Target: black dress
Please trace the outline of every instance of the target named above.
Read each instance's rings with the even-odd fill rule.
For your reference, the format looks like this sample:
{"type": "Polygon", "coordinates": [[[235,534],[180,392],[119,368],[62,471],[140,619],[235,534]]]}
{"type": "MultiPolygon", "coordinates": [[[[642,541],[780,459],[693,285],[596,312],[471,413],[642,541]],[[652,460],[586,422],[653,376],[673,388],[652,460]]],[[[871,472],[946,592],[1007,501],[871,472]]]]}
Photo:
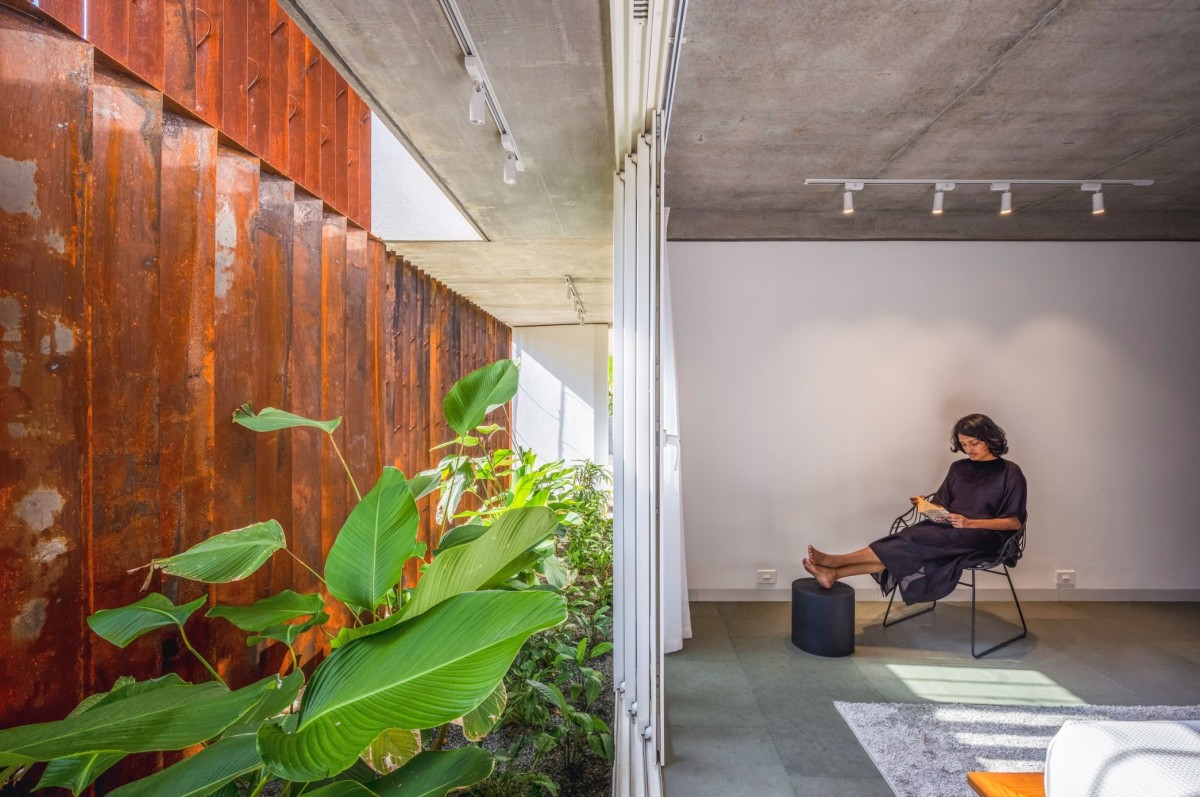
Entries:
{"type": "MultiPolygon", "coordinates": [[[[903,601],[908,605],[941,599],[954,590],[966,566],[992,558],[1014,532],[956,528],[924,520],[901,531],[871,543],[870,547],[887,569],[874,575],[885,595],[898,587],[903,601]]],[[[1016,517],[1024,524],[1026,517],[1026,479],[1015,463],[998,458],[987,461],[958,460],[952,464],[942,485],[930,500],[954,513],[973,519],[1016,517]]]]}

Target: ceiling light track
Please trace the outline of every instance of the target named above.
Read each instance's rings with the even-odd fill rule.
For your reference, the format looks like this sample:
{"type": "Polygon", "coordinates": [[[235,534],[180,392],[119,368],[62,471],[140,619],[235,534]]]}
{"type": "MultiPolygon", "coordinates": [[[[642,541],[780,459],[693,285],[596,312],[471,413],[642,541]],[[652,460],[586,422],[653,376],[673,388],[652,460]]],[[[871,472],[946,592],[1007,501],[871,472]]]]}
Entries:
{"type": "Polygon", "coordinates": [[[568,291],[568,297],[571,301],[575,312],[579,320],[580,325],[586,324],[586,311],[577,291],[570,275],[564,275],[568,291]]]}
{"type": "Polygon", "coordinates": [[[516,172],[525,172],[525,165],[514,136],[496,96],[482,60],[476,48],[456,0],[439,0],[447,19],[464,55],[464,66],[473,83],[468,105],[468,118],[471,123],[477,125],[486,124],[485,109],[489,110],[499,132],[505,155],[502,175],[506,184],[516,183],[516,172]]]}
{"type": "Polygon", "coordinates": [[[854,214],[853,194],[869,186],[881,186],[892,185],[913,186],[927,185],[934,188],[932,215],[939,216],[943,214],[945,194],[960,185],[988,185],[992,191],[1002,192],[999,215],[1007,216],[1012,214],[1012,185],[1065,186],[1078,186],[1081,191],[1092,193],[1092,215],[1104,214],[1103,186],[1149,186],[1154,184],[1154,180],[1070,180],[1044,179],[1017,179],[1013,180],[979,179],[946,180],[918,178],[914,179],[866,178],[805,178],[804,185],[843,185],[843,215],[854,214]]]}

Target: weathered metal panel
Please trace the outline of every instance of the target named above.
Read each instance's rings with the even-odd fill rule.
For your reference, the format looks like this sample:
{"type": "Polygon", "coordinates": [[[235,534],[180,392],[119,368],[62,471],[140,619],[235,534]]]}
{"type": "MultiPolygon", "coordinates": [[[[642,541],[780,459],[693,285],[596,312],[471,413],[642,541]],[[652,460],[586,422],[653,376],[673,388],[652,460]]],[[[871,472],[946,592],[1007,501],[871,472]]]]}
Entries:
{"type": "Polygon", "coordinates": [[[321,57],[317,70],[320,82],[320,103],[319,107],[320,125],[320,139],[318,153],[316,187],[321,197],[340,210],[340,206],[336,203],[336,173],[338,169],[336,154],[336,83],[337,73],[327,60],[321,57]]]}
{"type": "Polygon", "coordinates": [[[284,27],[287,33],[287,111],[285,124],[287,129],[287,172],[292,179],[307,188],[306,168],[306,139],[308,106],[306,102],[307,90],[308,48],[310,44],[295,23],[288,19],[284,27]]]}
{"type": "Polygon", "coordinates": [[[364,102],[360,101],[360,110],[358,139],[359,143],[357,178],[359,182],[359,210],[355,218],[365,229],[371,230],[372,185],[371,178],[372,136],[371,112],[364,102]]]}
{"type": "MultiPolygon", "coordinates": [[[[288,364],[291,345],[292,313],[291,283],[292,279],[295,186],[290,180],[263,173],[259,185],[259,202],[255,243],[257,266],[257,306],[253,368],[256,382],[253,398],[256,407],[288,408],[291,402],[288,364]]],[[[291,491],[293,437],[310,430],[256,435],[257,461],[256,520],[276,519],[280,522],[290,543],[294,544],[291,491]]],[[[260,597],[292,587],[292,559],[284,553],[272,557],[256,577],[260,597]]],[[[272,656],[281,658],[285,651],[284,646],[276,644],[268,649],[272,656]]]]}
{"type": "MultiPolygon", "coordinates": [[[[163,131],[159,271],[159,334],[163,343],[159,352],[159,437],[161,453],[159,476],[161,547],[166,554],[182,551],[213,535],[214,412],[214,274],[217,132],[207,125],[168,113],[164,115],[163,131]]],[[[163,592],[177,604],[208,594],[207,586],[171,577],[165,581],[163,592]]],[[[204,681],[210,677],[185,649],[163,662],[165,668],[183,673],[189,680],[204,681]]],[[[189,623],[189,638],[202,652],[212,651],[209,623],[199,620],[189,623]]]]}
{"type": "MultiPolygon", "coordinates": [[[[347,208],[348,182],[347,177],[350,166],[348,150],[349,112],[349,92],[347,82],[339,73],[333,70],[333,135],[334,146],[332,155],[333,161],[331,168],[333,179],[333,189],[330,201],[343,215],[349,215],[347,208]]],[[[323,190],[329,191],[328,184],[323,190]]]]}
{"type": "MultiPolygon", "coordinates": [[[[214,373],[214,414],[216,418],[214,440],[214,530],[219,533],[257,523],[256,434],[231,422],[233,412],[245,402],[254,400],[255,318],[259,308],[255,245],[259,196],[259,167],[258,160],[221,146],[218,154],[216,180],[214,303],[215,354],[214,373]]],[[[257,659],[247,651],[244,634],[226,622],[213,625],[219,669],[229,684],[244,684],[258,675],[257,659]]],[[[253,580],[215,586],[214,599],[222,605],[247,605],[257,597],[253,580]]]]}
{"type": "Polygon", "coordinates": [[[196,87],[197,54],[196,37],[196,0],[165,0],[163,24],[164,76],[163,88],[166,94],[189,110],[197,110],[196,87]]]}
{"type": "Polygon", "coordinates": [[[324,199],[328,199],[321,191],[321,172],[320,168],[322,141],[324,137],[322,125],[322,67],[323,59],[315,46],[305,38],[305,67],[304,80],[305,84],[304,103],[304,163],[302,183],[309,192],[324,199]]]}
{"type": "MultiPolygon", "coordinates": [[[[287,409],[309,418],[328,418],[321,405],[322,366],[321,351],[324,328],[322,314],[322,245],[323,213],[321,200],[297,194],[294,204],[292,282],[290,291],[292,307],[288,368],[289,402],[287,409]]],[[[328,445],[324,434],[312,429],[292,433],[292,526],[289,539],[298,558],[318,573],[323,570],[324,552],[321,528],[322,504],[321,462],[328,445]]],[[[320,582],[306,568],[294,567],[293,574],[296,592],[319,592],[320,582]]],[[[319,631],[299,640],[297,650],[303,661],[311,659],[320,647],[319,631]]]]}
{"type": "Polygon", "coordinates": [[[359,169],[359,118],[361,101],[353,91],[348,91],[347,95],[346,144],[346,196],[344,212],[353,221],[361,217],[359,169]]]}
{"type": "MultiPolygon", "coordinates": [[[[346,299],[344,294],[347,246],[346,218],[337,214],[325,213],[322,229],[322,308],[323,330],[321,346],[321,389],[322,413],[325,418],[344,417],[346,412],[345,360],[346,356],[346,299]]],[[[347,498],[347,476],[335,452],[326,444],[322,451],[322,491],[321,512],[323,553],[327,553],[346,518],[350,507],[347,498]]],[[[343,455],[347,449],[347,427],[344,420],[332,436],[343,455]]]]}
{"type": "Polygon", "coordinates": [[[84,8],[83,0],[39,0],[38,7],[77,34],[82,35],[83,30],[84,8]]]}
{"type": "Polygon", "coordinates": [[[273,70],[272,65],[271,9],[277,6],[273,0],[243,0],[247,6],[247,74],[246,81],[247,121],[246,146],[254,153],[278,168],[277,164],[270,159],[272,135],[274,131],[270,115],[271,109],[273,70]]]}
{"type": "MultiPolygon", "coordinates": [[[[165,65],[164,60],[164,42],[165,0],[136,0],[128,4],[127,37],[125,48],[128,68],[145,82],[160,90],[164,88],[165,65]]],[[[99,3],[93,1],[88,7],[102,6],[119,6],[119,2],[99,3]]]]}
{"type": "Polygon", "coordinates": [[[90,485],[87,456],[88,344],[84,296],[85,222],[88,210],[92,111],[89,90],[92,78],[91,50],[84,44],[0,8],[0,93],[6,98],[2,113],[7,134],[0,137],[0,182],[5,188],[0,205],[0,417],[0,582],[0,650],[0,722],[3,726],[62,718],[82,697],[86,654],[86,587],[90,518],[86,492],[90,485]]]}
{"type": "MultiPolygon", "coordinates": [[[[346,265],[343,284],[345,307],[345,355],[341,365],[344,369],[345,431],[346,444],[343,454],[360,490],[365,494],[373,485],[379,474],[372,465],[373,455],[368,438],[368,430],[372,422],[365,413],[369,408],[368,401],[370,378],[367,366],[367,232],[351,227],[346,233],[346,265]]],[[[347,486],[347,506],[352,507],[358,502],[352,490],[347,486]]]]}
{"type": "Polygon", "coordinates": [[[240,145],[247,146],[247,85],[251,76],[248,63],[248,9],[247,0],[223,0],[222,7],[221,74],[221,88],[219,128],[240,145]]]}
{"type": "Polygon", "coordinates": [[[268,150],[262,154],[277,170],[289,175],[288,145],[289,129],[289,81],[290,45],[288,23],[290,19],[277,2],[271,2],[269,17],[269,49],[270,75],[268,113],[269,135],[268,150]]]}
{"type": "Polygon", "coordinates": [[[202,119],[215,126],[220,126],[222,103],[222,43],[223,37],[222,0],[195,0],[193,19],[193,35],[195,58],[195,72],[194,85],[195,99],[193,109],[202,119]]]}
{"type": "Polygon", "coordinates": [[[87,23],[87,40],[95,45],[111,58],[122,64],[129,64],[128,44],[130,15],[132,15],[131,2],[91,2],[85,4],[87,23]]]}
{"type": "MultiPolygon", "coordinates": [[[[94,186],[86,295],[91,326],[91,395],[92,611],[125,605],[140,598],[139,579],[128,574],[130,569],[145,565],[161,553],[159,519],[158,353],[159,349],[158,316],[159,192],[162,119],[161,94],[120,77],[97,72],[93,89],[94,186]]],[[[107,690],[118,676],[131,672],[153,672],[159,667],[161,636],[142,637],[123,650],[99,641],[93,651],[90,687],[107,690]]]]}

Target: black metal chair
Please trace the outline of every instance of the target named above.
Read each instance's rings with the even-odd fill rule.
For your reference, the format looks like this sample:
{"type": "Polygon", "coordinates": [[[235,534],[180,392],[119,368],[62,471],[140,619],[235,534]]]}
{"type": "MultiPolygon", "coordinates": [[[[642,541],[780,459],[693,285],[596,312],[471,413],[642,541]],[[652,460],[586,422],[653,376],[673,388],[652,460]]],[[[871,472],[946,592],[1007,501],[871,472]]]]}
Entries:
{"type": "MultiPolygon", "coordinates": [[[[960,580],[959,585],[971,587],[971,654],[976,659],[1027,636],[1027,626],[1008,569],[1015,566],[1023,554],[1025,543],[1026,524],[1022,524],[1021,528],[1011,535],[997,554],[967,567],[964,572],[971,571],[970,583],[960,580]],[[976,575],[979,571],[1005,576],[1021,623],[1021,633],[992,646],[981,652],[976,652],[976,575]]],[[[936,608],[936,600],[927,607],[888,622],[898,584],[891,591],[883,622],[885,628],[932,611],[936,608]]],[[[920,516],[914,505],[909,511],[896,518],[888,534],[894,534],[917,522],[920,516]]]]}

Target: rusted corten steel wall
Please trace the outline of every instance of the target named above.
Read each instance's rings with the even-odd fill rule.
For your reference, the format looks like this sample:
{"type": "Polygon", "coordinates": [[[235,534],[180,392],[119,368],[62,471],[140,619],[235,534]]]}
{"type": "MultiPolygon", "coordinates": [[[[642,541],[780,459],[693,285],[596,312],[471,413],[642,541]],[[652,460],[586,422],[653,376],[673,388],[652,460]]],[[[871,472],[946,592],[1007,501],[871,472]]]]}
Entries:
{"type": "MultiPolygon", "coordinates": [[[[161,92],[99,62],[91,44],[0,6],[0,439],[0,707],[0,726],[61,718],[88,692],[106,689],[122,673],[146,679],[173,670],[194,681],[208,678],[173,634],[155,631],[121,651],[87,631],[87,615],[139,599],[144,572],[126,572],[218,533],[274,517],[285,527],[290,551],[318,569],[355,497],[325,436],[313,430],[257,435],[231,423],[232,411],[247,400],[321,418],[345,416],[335,436],[361,489],[369,489],[386,462],[411,474],[438,461],[430,447],[452,436],[441,415],[442,397],[458,377],[510,352],[511,330],[384,249],[384,245],[251,155],[228,145],[210,124],[170,109],[161,92]]],[[[178,603],[206,594],[213,601],[244,604],[287,587],[306,593],[321,589],[315,576],[279,553],[250,580],[211,588],[155,574],[149,584],[178,603]]],[[[244,633],[198,614],[188,623],[188,635],[232,684],[245,684],[282,664],[282,645],[246,647],[244,633]]],[[[100,789],[159,763],[152,755],[106,777],[100,789]]],[[[321,636],[312,633],[299,644],[306,660],[323,652],[321,636]]],[[[427,520],[421,532],[427,543],[435,531],[427,520]]]]}
{"type": "Polygon", "coordinates": [[[110,64],[165,94],[167,110],[192,114],[218,129],[227,141],[258,157],[271,170],[293,181],[365,230],[370,228],[370,113],[368,107],[274,0],[34,0],[0,0],[4,3],[52,18],[96,47],[110,64]]]}

